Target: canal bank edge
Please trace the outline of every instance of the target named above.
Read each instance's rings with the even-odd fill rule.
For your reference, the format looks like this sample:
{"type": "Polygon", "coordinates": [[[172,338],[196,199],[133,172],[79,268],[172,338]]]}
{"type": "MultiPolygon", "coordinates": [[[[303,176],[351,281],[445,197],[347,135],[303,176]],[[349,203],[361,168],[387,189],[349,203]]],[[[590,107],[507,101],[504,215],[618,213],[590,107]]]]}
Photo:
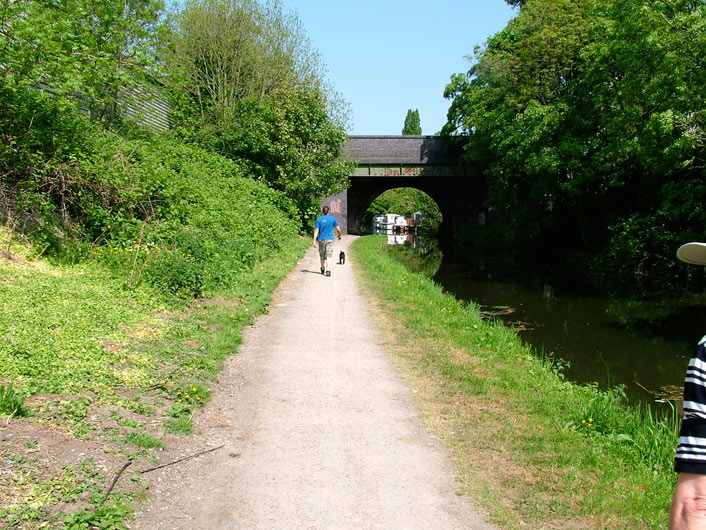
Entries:
{"type": "Polygon", "coordinates": [[[354,243],[352,253],[363,292],[370,301],[391,356],[413,389],[426,426],[453,452],[460,476],[466,485],[464,491],[488,510],[494,523],[513,529],[523,524],[539,528],[664,528],[675,477],[671,467],[676,438],[676,422],[661,421],[622,403],[618,393],[568,383],[548,360],[536,358],[514,333],[498,323],[484,322],[475,307],[460,303],[422,275],[409,273],[404,267],[384,255],[380,238],[369,236],[354,243]]]}

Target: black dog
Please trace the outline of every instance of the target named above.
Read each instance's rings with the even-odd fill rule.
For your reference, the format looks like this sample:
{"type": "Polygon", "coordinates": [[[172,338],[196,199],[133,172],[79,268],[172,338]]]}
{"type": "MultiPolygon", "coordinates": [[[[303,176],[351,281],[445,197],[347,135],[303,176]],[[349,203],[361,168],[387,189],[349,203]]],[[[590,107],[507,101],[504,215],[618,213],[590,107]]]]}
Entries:
{"type": "Polygon", "coordinates": [[[345,262],[345,253],[344,251],[340,251],[339,256],[339,264],[344,264],[345,262]]]}

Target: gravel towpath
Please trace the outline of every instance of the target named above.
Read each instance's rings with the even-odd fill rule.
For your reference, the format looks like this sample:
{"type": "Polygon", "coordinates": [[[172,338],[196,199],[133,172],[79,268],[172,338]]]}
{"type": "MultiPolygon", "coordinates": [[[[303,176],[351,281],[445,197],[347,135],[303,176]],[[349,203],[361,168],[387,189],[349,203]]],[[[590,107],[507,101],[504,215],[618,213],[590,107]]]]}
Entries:
{"type": "Polygon", "coordinates": [[[195,431],[181,449],[183,455],[224,444],[222,448],[150,474],[150,499],[129,527],[137,529],[466,529],[493,530],[470,500],[457,494],[462,487],[457,481],[448,456],[439,443],[422,429],[411,393],[388,359],[382,341],[357,286],[350,257],[344,265],[337,264],[338,252],[355,239],[346,235],[336,246],[331,278],[319,274],[318,254],[312,247],[278,287],[268,312],[247,329],[239,354],[228,361],[209,405],[194,417],[195,431]]]}

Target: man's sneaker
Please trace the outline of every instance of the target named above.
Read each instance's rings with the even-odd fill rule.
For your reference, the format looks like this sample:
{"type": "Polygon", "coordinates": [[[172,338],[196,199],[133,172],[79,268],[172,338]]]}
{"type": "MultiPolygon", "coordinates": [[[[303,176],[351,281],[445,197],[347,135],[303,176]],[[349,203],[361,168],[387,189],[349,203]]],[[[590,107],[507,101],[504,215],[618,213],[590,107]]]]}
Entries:
{"type": "Polygon", "coordinates": [[[325,275],[329,277],[331,276],[331,272],[330,271],[326,271],[325,274],[325,275]]]}

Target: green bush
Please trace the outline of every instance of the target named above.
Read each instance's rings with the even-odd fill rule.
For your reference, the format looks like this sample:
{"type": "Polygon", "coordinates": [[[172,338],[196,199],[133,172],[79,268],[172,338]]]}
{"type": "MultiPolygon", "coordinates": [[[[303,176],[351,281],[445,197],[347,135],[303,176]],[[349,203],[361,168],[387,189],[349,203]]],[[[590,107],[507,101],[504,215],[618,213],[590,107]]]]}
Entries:
{"type": "MultiPolygon", "coordinates": [[[[280,248],[281,240],[294,236],[299,229],[295,207],[283,194],[270,189],[263,183],[241,176],[241,170],[232,161],[198,148],[181,144],[167,137],[154,138],[149,144],[134,142],[132,146],[134,160],[131,181],[144,183],[145,194],[139,204],[149,203],[153,205],[151,216],[134,215],[129,219],[117,219],[117,227],[103,236],[123,253],[115,251],[111,253],[132,283],[143,279],[172,293],[187,296],[201,296],[230,283],[245,269],[267,257],[280,248]]],[[[124,140],[116,139],[118,145],[124,140]]]]}
{"type": "Polygon", "coordinates": [[[14,390],[12,382],[7,385],[0,385],[0,414],[4,416],[13,416],[18,417],[25,416],[27,412],[24,405],[25,398],[14,390]]]}
{"type": "MultiPolygon", "coordinates": [[[[122,135],[112,131],[86,127],[87,135],[81,143],[81,154],[64,153],[62,162],[39,150],[28,156],[24,172],[15,183],[3,178],[4,188],[11,200],[6,217],[36,220],[27,235],[38,243],[37,248],[71,261],[94,257],[112,266],[124,277],[127,286],[132,287],[145,280],[171,293],[187,296],[200,296],[230,283],[244,270],[280,249],[281,241],[296,235],[300,227],[294,203],[282,193],[269,189],[265,184],[244,176],[236,163],[212,152],[184,144],[173,138],[146,133],[122,135]],[[63,178],[60,193],[52,186],[59,167],[63,178]],[[36,165],[48,168],[37,174],[36,165]]],[[[37,145],[20,147],[28,152],[37,145]]]]}
{"type": "Polygon", "coordinates": [[[296,207],[290,198],[245,175],[238,163],[209,150],[188,144],[168,134],[157,135],[126,124],[113,130],[88,120],[76,107],[63,100],[46,97],[33,90],[10,89],[0,83],[0,124],[7,134],[0,138],[0,168],[3,174],[0,191],[4,200],[0,216],[13,221],[12,228],[33,240],[40,252],[74,261],[94,255],[124,274],[128,287],[145,280],[170,292],[198,296],[232,280],[238,273],[280,249],[280,241],[296,234],[301,227],[296,207]]]}
{"type": "Polygon", "coordinates": [[[636,214],[610,227],[611,236],[608,246],[594,256],[590,263],[592,276],[596,285],[615,291],[631,290],[640,285],[650,288],[650,291],[667,290],[673,287],[676,257],[675,234],[670,228],[666,218],[662,214],[642,216],[636,214]]]}

